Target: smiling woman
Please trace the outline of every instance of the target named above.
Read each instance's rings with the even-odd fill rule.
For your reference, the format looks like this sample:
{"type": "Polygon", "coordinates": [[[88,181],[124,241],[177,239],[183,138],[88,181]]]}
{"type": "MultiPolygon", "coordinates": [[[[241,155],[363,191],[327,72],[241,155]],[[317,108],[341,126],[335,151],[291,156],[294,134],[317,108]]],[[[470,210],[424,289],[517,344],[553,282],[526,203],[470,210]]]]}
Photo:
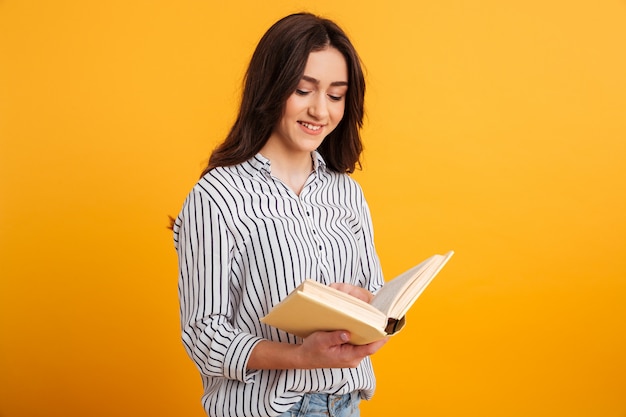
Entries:
{"type": "Polygon", "coordinates": [[[316,332],[303,339],[261,323],[261,318],[306,279],[312,279],[368,300],[383,284],[382,272],[374,246],[371,216],[360,186],[348,175],[358,163],[361,151],[360,129],[362,124],[365,85],[358,56],[344,32],[334,23],[307,13],[287,16],[272,26],[259,43],[248,68],[239,115],[227,138],[213,153],[202,177],[188,196],[172,228],[179,260],[179,286],[183,343],[202,375],[205,391],[203,403],[208,414],[215,417],[262,416],[288,416],[295,410],[302,416],[324,413],[343,417],[358,416],[360,399],[373,396],[375,380],[369,356],[382,347],[384,340],[361,346],[351,345],[348,331],[316,332]]]}

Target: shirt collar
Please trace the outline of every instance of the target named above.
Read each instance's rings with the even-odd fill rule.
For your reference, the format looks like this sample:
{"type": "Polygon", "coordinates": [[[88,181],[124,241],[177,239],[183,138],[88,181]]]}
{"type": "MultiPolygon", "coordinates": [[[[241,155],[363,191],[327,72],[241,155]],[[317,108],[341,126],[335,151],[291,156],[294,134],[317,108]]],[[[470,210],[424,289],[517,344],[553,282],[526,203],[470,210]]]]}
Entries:
{"type": "Polygon", "coordinates": [[[265,174],[270,174],[271,170],[271,164],[269,160],[259,153],[258,153],[247,162],[252,166],[252,167],[260,173],[265,174]]]}
{"type": "MultiPolygon", "coordinates": [[[[260,173],[267,175],[271,174],[271,161],[258,152],[254,157],[251,158],[248,162],[252,167],[260,173]]],[[[321,154],[317,151],[313,151],[311,155],[313,163],[313,171],[320,175],[321,170],[326,170],[326,164],[321,154]]]]}
{"type": "Polygon", "coordinates": [[[313,164],[313,170],[319,173],[320,169],[326,169],[326,164],[323,158],[319,152],[315,150],[312,154],[313,164]]]}

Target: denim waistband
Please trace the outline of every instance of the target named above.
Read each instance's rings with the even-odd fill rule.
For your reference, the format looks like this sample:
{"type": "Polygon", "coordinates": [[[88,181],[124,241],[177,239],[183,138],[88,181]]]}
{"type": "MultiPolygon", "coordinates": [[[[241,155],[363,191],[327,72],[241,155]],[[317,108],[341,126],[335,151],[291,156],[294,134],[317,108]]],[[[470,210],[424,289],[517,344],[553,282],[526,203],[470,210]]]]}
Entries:
{"type": "Polygon", "coordinates": [[[324,393],[310,393],[304,394],[303,398],[297,403],[287,412],[279,417],[296,417],[300,416],[315,417],[321,416],[328,417],[359,417],[359,408],[360,396],[358,392],[353,392],[342,395],[336,395],[324,393]]]}

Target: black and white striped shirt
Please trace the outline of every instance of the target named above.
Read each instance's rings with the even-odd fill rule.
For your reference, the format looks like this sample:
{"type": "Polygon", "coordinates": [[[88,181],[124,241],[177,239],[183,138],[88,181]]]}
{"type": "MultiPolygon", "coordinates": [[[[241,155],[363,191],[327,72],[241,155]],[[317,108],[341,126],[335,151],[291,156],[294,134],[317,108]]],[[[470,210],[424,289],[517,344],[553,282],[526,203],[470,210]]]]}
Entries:
{"type": "Polygon", "coordinates": [[[188,196],[174,226],[174,239],[179,261],[179,293],[183,344],[201,373],[204,387],[203,405],[211,417],[260,416],[276,416],[286,411],[307,392],[343,394],[359,390],[363,398],[371,398],[376,382],[370,360],[366,357],[356,369],[270,370],[246,370],[247,361],[254,346],[263,339],[298,344],[298,338],[261,323],[259,319],[307,277],[324,283],[343,282],[364,287],[374,292],[384,284],[381,269],[374,245],[370,214],[360,186],[349,176],[328,170],[321,156],[315,152],[313,170],[299,196],[270,174],[270,161],[259,154],[238,166],[214,168],[198,182],[188,196]]]}

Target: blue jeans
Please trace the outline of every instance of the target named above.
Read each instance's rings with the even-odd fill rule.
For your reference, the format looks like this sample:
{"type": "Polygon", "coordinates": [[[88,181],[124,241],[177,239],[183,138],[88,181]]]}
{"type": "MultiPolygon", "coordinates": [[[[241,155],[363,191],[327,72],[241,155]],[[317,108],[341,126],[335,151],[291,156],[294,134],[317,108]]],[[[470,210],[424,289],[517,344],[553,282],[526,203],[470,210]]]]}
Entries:
{"type": "Polygon", "coordinates": [[[353,393],[342,395],[337,395],[318,393],[305,394],[300,402],[296,403],[291,409],[278,417],[360,417],[359,405],[360,399],[358,392],[353,393]]]}

